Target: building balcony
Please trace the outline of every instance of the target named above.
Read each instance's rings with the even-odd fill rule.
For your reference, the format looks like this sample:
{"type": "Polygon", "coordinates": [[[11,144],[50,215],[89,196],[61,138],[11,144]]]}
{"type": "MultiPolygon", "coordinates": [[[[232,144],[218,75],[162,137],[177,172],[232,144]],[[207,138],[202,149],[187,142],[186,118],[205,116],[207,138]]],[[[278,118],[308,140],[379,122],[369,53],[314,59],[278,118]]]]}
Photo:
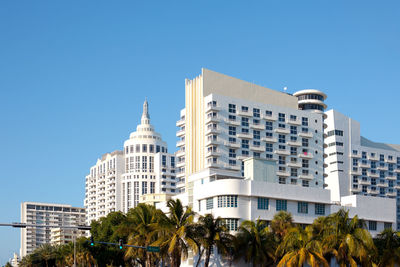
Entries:
{"type": "Polygon", "coordinates": [[[218,116],[207,116],[207,119],[206,117],[205,122],[206,124],[212,122],[219,122],[220,120],[218,116]]]}
{"type": "Polygon", "coordinates": [[[397,184],[393,187],[396,189],[400,189],[400,184],[397,184]]]}
{"type": "Polygon", "coordinates": [[[261,124],[250,124],[250,128],[258,130],[264,130],[265,126],[261,124]]]}
{"type": "Polygon", "coordinates": [[[351,192],[355,192],[356,193],[361,192],[361,188],[357,187],[358,188],[351,188],[351,192]]]}
{"type": "Polygon", "coordinates": [[[297,141],[288,141],[287,144],[291,146],[295,146],[299,147],[302,146],[301,142],[297,141]]]}
{"type": "Polygon", "coordinates": [[[361,158],[361,154],[350,154],[349,156],[353,158],[361,158]]]}
{"type": "Polygon", "coordinates": [[[299,177],[300,179],[311,180],[314,178],[312,175],[308,174],[300,174],[299,177]]]}
{"type": "Polygon", "coordinates": [[[372,195],[376,195],[379,194],[378,190],[374,189],[376,190],[368,189],[367,188],[367,193],[372,195]]]}
{"type": "Polygon", "coordinates": [[[176,132],[176,136],[178,137],[181,137],[185,135],[185,130],[179,130],[176,132]]]}
{"type": "Polygon", "coordinates": [[[249,133],[237,133],[237,137],[239,138],[246,139],[251,139],[254,137],[249,133]]]}
{"type": "Polygon", "coordinates": [[[384,182],[386,183],[378,183],[377,186],[380,187],[388,187],[388,183],[384,182]]]}
{"type": "Polygon", "coordinates": [[[289,177],[290,175],[290,173],[286,171],[278,171],[276,172],[277,176],[282,177],[289,177]]]}
{"type": "Polygon", "coordinates": [[[360,179],[359,182],[359,184],[366,185],[371,185],[371,182],[367,180],[368,181],[360,179]]]}
{"type": "Polygon", "coordinates": [[[277,142],[277,138],[271,137],[262,137],[261,140],[268,143],[275,143],[277,142]]]}
{"type": "Polygon", "coordinates": [[[232,120],[228,118],[224,120],[226,121],[225,122],[228,124],[236,126],[240,126],[241,122],[238,120],[232,120]]]}
{"type": "Polygon", "coordinates": [[[296,168],[300,168],[302,167],[302,163],[298,162],[288,162],[287,165],[289,167],[296,168]]]}
{"type": "Polygon", "coordinates": [[[362,174],[360,170],[356,171],[350,170],[350,175],[354,175],[361,176],[362,174]]]}
{"type": "Polygon", "coordinates": [[[206,109],[205,107],[205,112],[214,111],[219,111],[222,109],[216,105],[210,104],[211,103],[207,104],[206,109]]]}
{"type": "Polygon", "coordinates": [[[219,145],[220,143],[217,139],[209,138],[211,139],[207,139],[205,144],[206,146],[213,145],[219,145]]]}
{"type": "Polygon", "coordinates": [[[250,144],[250,150],[260,152],[265,152],[265,147],[261,146],[251,146],[250,144]]]}
{"type": "Polygon", "coordinates": [[[364,168],[370,168],[371,166],[370,165],[366,163],[367,164],[361,163],[359,163],[359,167],[364,168]]]}
{"type": "Polygon", "coordinates": [[[302,121],[301,123],[300,119],[293,120],[289,119],[287,122],[288,124],[297,125],[298,125],[298,126],[302,124],[302,121]]]}
{"type": "Polygon", "coordinates": [[[395,192],[387,192],[385,195],[389,197],[396,197],[397,195],[398,194],[394,191],[395,192]]]}
{"type": "Polygon", "coordinates": [[[390,159],[386,158],[385,161],[385,162],[395,164],[398,162],[394,159],[390,159]]]}
{"type": "Polygon", "coordinates": [[[184,167],[185,165],[185,161],[184,160],[176,163],[176,167],[184,167]]]}
{"type": "Polygon", "coordinates": [[[386,171],[388,170],[388,167],[386,166],[377,166],[377,170],[386,171]]]}
{"type": "Polygon", "coordinates": [[[231,142],[227,141],[223,143],[225,144],[224,145],[228,147],[235,148],[240,148],[240,143],[236,142],[231,142]]]}
{"type": "Polygon", "coordinates": [[[289,156],[290,155],[290,151],[286,149],[285,150],[283,149],[278,149],[274,150],[275,155],[276,154],[289,156]]]}
{"type": "Polygon", "coordinates": [[[180,119],[182,120],[178,120],[176,123],[176,126],[179,127],[186,125],[185,124],[185,120],[184,119],[180,119]]]}
{"type": "Polygon", "coordinates": [[[385,178],[388,180],[396,181],[397,179],[397,177],[395,176],[386,176],[385,178]]]}
{"type": "Polygon", "coordinates": [[[264,115],[263,113],[262,118],[269,121],[276,121],[277,120],[277,116],[272,115],[270,116],[269,116],[265,114],[264,115]]]}
{"type": "Polygon", "coordinates": [[[285,128],[276,128],[275,127],[274,132],[282,134],[289,134],[290,132],[290,130],[285,128]]]}
{"type": "Polygon", "coordinates": [[[185,151],[181,149],[179,149],[176,153],[176,157],[186,156],[185,155],[185,151]]]}
{"type": "Polygon", "coordinates": [[[207,151],[206,153],[206,157],[215,157],[213,156],[217,157],[221,156],[221,153],[217,151],[207,151]]]}
{"type": "Polygon", "coordinates": [[[222,164],[218,163],[211,162],[207,162],[206,165],[207,168],[222,168],[223,166],[222,164]]]}
{"type": "Polygon", "coordinates": [[[379,178],[379,174],[377,173],[373,173],[369,171],[367,172],[367,176],[375,178],[379,178]]]}
{"type": "Polygon", "coordinates": [[[373,161],[379,161],[378,155],[377,157],[376,155],[374,156],[368,155],[367,158],[368,160],[373,161]]]}
{"type": "Polygon", "coordinates": [[[394,172],[399,173],[400,173],[400,169],[395,169],[394,172]]]}
{"type": "Polygon", "coordinates": [[[177,147],[181,147],[185,145],[185,140],[179,140],[176,144],[177,147]]]}
{"type": "Polygon", "coordinates": [[[300,132],[298,135],[298,136],[306,138],[312,138],[313,136],[313,134],[309,132],[307,133],[300,132]]]}
{"type": "Polygon", "coordinates": [[[225,168],[233,170],[237,171],[240,171],[241,170],[241,166],[239,165],[230,165],[225,168]]]}
{"type": "Polygon", "coordinates": [[[312,153],[300,153],[298,156],[301,158],[309,159],[313,158],[313,157],[312,153]]]}
{"type": "Polygon", "coordinates": [[[253,117],[253,116],[252,112],[248,111],[237,110],[237,114],[240,116],[253,117]]]}
{"type": "Polygon", "coordinates": [[[213,134],[217,134],[221,132],[215,127],[209,127],[211,128],[207,128],[205,133],[206,135],[213,134]]]}

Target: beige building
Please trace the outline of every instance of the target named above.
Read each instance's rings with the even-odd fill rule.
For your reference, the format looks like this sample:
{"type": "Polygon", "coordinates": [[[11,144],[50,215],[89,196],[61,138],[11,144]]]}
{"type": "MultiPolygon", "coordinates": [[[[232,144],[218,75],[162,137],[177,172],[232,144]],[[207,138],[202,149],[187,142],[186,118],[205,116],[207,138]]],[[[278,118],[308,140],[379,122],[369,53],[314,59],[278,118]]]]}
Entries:
{"type": "Polygon", "coordinates": [[[50,243],[53,245],[62,245],[73,241],[81,237],[85,237],[86,231],[79,230],[75,229],[52,228],[51,231],[50,239],[50,243]]]}

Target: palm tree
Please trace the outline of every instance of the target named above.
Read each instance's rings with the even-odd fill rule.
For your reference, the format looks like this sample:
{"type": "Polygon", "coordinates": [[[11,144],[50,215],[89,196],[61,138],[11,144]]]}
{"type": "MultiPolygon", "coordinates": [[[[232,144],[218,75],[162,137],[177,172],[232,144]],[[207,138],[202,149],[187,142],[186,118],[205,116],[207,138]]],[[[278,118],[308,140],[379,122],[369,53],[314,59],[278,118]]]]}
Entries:
{"type": "Polygon", "coordinates": [[[275,214],[272,221],[270,226],[273,233],[274,233],[280,243],[282,241],[284,237],[290,229],[294,226],[293,219],[292,215],[289,213],[285,211],[279,211],[279,212],[275,214]]]}
{"type": "Polygon", "coordinates": [[[378,252],[378,256],[376,262],[378,267],[382,267],[386,266],[391,267],[395,266],[395,264],[400,265],[400,240],[399,233],[394,231],[390,228],[391,229],[386,229],[378,235],[374,240],[378,252]]]}
{"type": "Polygon", "coordinates": [[[337,212],[330,215],[328,220],[330,224],[323,232],[323,246],[324,252],[327,257],[331,255],[334,256],[338,264],[342,267],[350,265],[351,266],[357,266],[357,264],[361,264],[363,266],[372,266],[372,257],[375,253],[375,247],[371,235],[366,229],[365,222],[361,220],[356,216],[352,218],[349,217],[349,212],[342,209],[337,212]]]}
{"type": "MultiPolygon", "coordinates": [[[[139,204],[138,206],[128,212],[127,217],[127,222],[130,226],[130,234],[128,238],[128,244],[131,245],[147,247],[153,243],[157,240],[156,232],[154,230],[159,218],[159,214],[154,206],[143,204],[139,204]]],[[[126,251],[125,255],[125,259],[133,259],[143,266],[147,266],[159,258],[157,254],[148,252],[144,249],[140,249],[129,247],[126,251]]]]}
{"type": "Polygon", "coordinates": [[[276,246],[273,235],[268,229],[267,222],[257,219],[256,222],[251,221],[247,220],[242,222],[238,230],[235,247],[236,260],[244,259],[247,264],[251,262],[253,266],[261,266],[271,264],[274,262],[275,256],[274,254],[276,246]]]}
{"type": "Polygon", "coordinates": [[[161,249],[165,249],[169,255],[172,267],[176,267],[180,266],[182,258],[187,258],[189,249],[197,250],[197,246],[193,239],[188,235],[190,227],[193,223],[194,212],[189,208],[184,208],[180,200],[172,200],[172,199],[167,202],[167,206],[169,210],[169,214],[160,214],[160,219],[158,223],[158,227],[159,239],[153,244],[161,246],[161,249]]]}
{"type": "Polygon", "coordinates": [[[323,252],[321,242],[314,237],[311,226],[304,229],[300,227],[296,227],[289,230],[285,236],[282,243],[278,246],[277,251],[277,256],[282,257],[282,258],[276,267],[281,267],[288,266],[286,267],[297,266],[304,266],[306,263],[312,267],[318,267],[322,266],[329,267],[327,260],[323,256],[323,252]]]}
{"type": "MultiPolygon", "coordinates": [[[[226,254],[228,250],[230,244],[232,240],[232,236],[230,235],[228,230],[224,224],[224,220],[220,217],[216,218],[211,214],[207,214],[199,218],[198,223],[194,228],[197,233],[195,238],[193,238],[197,243],[199,245],[204,249],[205,253],[205,261],[204,266],[208,267],[213,247],[215,246],[221,254],[226,254]]],[[[198,264],[201,259],[202,252],[199,254],[198,264]]]]}
{"type": "Polygon", "coordinates": [[[54,260],[55,260],[56,256],[56,251],[54,247],[49,244],[43,244],[37,249],[36,249],[35,253],[39,259],[40,261],[44,261],[46,266],[47,267],[49,266],[49,261],[54,260]]]}

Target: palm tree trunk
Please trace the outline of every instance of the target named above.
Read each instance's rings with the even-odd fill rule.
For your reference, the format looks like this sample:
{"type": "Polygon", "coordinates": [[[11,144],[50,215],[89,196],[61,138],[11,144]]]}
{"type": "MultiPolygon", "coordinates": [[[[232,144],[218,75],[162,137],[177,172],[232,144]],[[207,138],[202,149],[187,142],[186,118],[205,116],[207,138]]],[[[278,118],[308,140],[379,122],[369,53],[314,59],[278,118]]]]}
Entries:
{"type": "Polygon", "coordinates": [[[207,247],[205,262],[204,267],[208,267],[211,253],[212,246],[211,245],[208,249],[207,247]]]}

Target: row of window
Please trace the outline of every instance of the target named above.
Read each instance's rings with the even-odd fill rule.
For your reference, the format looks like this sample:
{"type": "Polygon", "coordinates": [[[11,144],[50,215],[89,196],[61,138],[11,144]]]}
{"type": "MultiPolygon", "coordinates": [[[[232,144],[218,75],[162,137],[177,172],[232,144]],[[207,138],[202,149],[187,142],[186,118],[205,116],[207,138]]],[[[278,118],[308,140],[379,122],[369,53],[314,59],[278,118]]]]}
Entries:
{"type": "MultiPolygon", "coordinates": [[[[367,152],[363,151],[362,150],[361,155],[362,159],[367,159],[367,152]]],[[[384,160],[385,162],[385,155],[383,154],[379,154],[379,161],[383,162],[384,160]]],[[[369,154],[371,158],[376,158],[377,156],[377,154],[373,152],[372,152],[369,154]]],[[[388,155],[387,158],[388,160],[393,161],[394,159],[395,158],[391,155],[388,155]]],[[[352,153],[354,155],[358,155],[358,150],[353,150],[352,153]]],[[[397,164],[399,164],[400,166],[400,157],[397,157],[396,160],[397,164]]]]}
{"type": "Polygon", "coordinates": [[[141,144],[135,144],[137,145],[133,145],[127,146],[125,148],[125,154],[132,153],[148,153],[146,152],[153,153],[157,153],[161,152],[164,153],[168,153],[168,151],[166,147],[163,147],[159,145],[148,144],[144,144],[140,145],[141,144]]]}

